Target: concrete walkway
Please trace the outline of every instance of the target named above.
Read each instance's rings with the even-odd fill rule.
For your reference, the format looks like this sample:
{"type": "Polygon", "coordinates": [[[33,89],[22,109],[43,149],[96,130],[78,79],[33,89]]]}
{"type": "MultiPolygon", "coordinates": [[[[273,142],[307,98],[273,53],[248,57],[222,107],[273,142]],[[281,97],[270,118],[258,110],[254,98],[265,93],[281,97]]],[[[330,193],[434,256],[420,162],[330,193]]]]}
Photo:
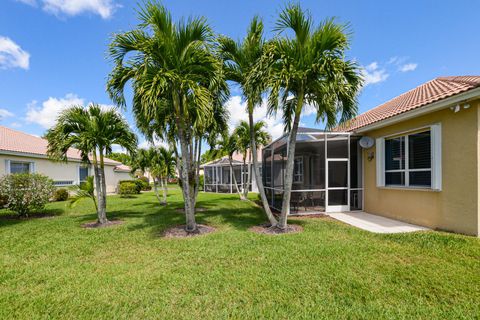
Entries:
{"type": "Polygon", "coordinates": [[[359,228],[365,230],[376,233],[398,233],[431,230],[427,228],[388,218],[363,212],[348,212],[346,213],[326,213],[331,217],[335,219],[359,228]]]}

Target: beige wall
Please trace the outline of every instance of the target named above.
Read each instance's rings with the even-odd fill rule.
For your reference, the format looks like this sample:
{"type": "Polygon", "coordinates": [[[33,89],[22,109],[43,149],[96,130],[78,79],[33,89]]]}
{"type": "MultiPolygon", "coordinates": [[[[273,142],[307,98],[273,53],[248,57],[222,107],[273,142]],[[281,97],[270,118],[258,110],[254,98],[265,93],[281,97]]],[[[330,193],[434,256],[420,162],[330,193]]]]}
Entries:
{"type": "MultiPolygon", "coordinates": [[[[35,172],[43,174],[49,177],[55,181],[61,181],[70,180],[77,184],[79,180],[78,169],[81,163],[72,161],[67,163],[59,162],[55,162],[42,158],[28,157],[24,157],[2,154],[0,154],[0,175],[6,174],[6,160],[17,161],[26,161],[35,163],[35,172]]],[[[106,165],[105,168],[106,183],[107,187],[107,192],[112,193],[116,191],[118,181],[132,179],[132,178],[128,172],[116,172],[113,170],[114,166],[106,165]]],[[[90,174],[93,174],[93,170],[90,170],[90,174]]]]}
{"type": "Polygon", "coordinates": [[[479,217],[479,177],[480,154],[479,143],[480,104],[478,100],[470,103],[471,107],[456,113],[449,109],[439,111],[386,127],[363,133],[371,137],[376,138],[415,129],[420,127],[437,123],[442,123],[442,190],[438,191],[392,188],[380,188],[376,186],[376,159],[368,161],[368,154],[375,151],[375,147],[363,151],[364,163],[365,198],[364,211],[381,215],[437,229],[452,231],[472,235],[479,235],[480,224],[479,217]]]}

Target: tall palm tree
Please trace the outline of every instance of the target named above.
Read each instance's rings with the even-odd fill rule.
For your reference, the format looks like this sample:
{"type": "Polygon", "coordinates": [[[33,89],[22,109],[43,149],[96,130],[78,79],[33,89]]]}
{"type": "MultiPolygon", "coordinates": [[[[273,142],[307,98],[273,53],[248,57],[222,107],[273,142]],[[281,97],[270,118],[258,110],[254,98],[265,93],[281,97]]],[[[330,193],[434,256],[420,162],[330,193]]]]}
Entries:
{"type": "Polygon", "coordinates": [[[281,11],[274,30],[279,34],[288,33],[285,37],[276,37],[266,52],[265,59],[268,63],[259,64],[259,74],[268,66],[268,84],[270,88],[269,103],[269,113],[274,113],[281,108],[284,116],[285,130],[289,132],[284,192],[281,215],[279,221],[278,227],[284,229],[287,225],[287,219],[290,209],[290,202],[297,132],[303,107],[308,104],[316,108],[316,120],[326,122],[328,128],[335,126],[338,119],[343,122],[353,117],[357,112],[357,96],[363,81],[356,63],[345,58],[345,52],[349,47],[349,34],[346,26],[337,24],[332,20],[326,20],[316,27],[309,12],[303,11],[299,4],[289,4],[281,11]]]}
{"type": "Polygon", "coordinates": [[[217,141],[215,149],[211,149],[212,151],[212,158],[223,157],[221,156],[227,155],[231,172],[232,172],[233,183],[238,194],[241,200],[246,200],[246,197],[240,191],[236,177],[234,173],[233,160],[233,154],[239,151],[239,140],[236,134],[229,135],[226,130],[217,141]]]}
{"type": "MultiPolygon", "coordinates": [[[[251,165],[252,161],[252,157],[257,154],[257,148],[267,145],[270,142],[271,138],[270,134],[266,130],[266,123],[263,121],[258,121],[254,123],[252,128],[247,121],[241,121],[235,130],[235,134],[238,140],[238,147],[239,151],[243,153],[243,158],[244,168],[247,168],[246,161],[248,155],[248,161],[251,165]],[[255,149],[251,148],[251,132],[253,132],[254,141],[255,149]]],[[[248,195],[249,188],[249,184],[251,180],[251,174],[250,165],[248,165],[247,173],[247,177],[244,181],[243,190],[245,199],[248,195]]]]}
{"type": "MultiPolygon", "coordinates": [[[[266,89],[264,81],[250,81],[252,72],[257,72],[256,67],[263,54],[265,42],[263,35],[264,28],[263,23],[259,17],[255,16],[252,20],[243,41],[237,42],[227,37],[220,38],[220,49],[222,57],[225,62],[226,75],[228,79],[235,82],[240,86],[243,96],[246,101],[250,128],[254,128],[253,112],[255,107],[261,104],[262,100],[262,94],[266,89]]],[[[263,185],[263,181],[261,177],[258,164],[257,153],[253,151],[253,167],[255,178],[265,212],[272,226],[276,225],[277,221],[270,209],[263,185]]],[[[257,150],[253,129],[250,133],[250,143],[253,150],[257,150]]]]}
{"type": "Polygon", "coordinates": [[[84,162],[92,165],[94,169],[95,185],[97,196],[98,206],[97,211],[99,224],[104,224],[108,222],[106,215],[106,186],[104,166],[104,158],[111,153],[113,144],[119,145],[129,152],[134,152],[137,144],[137,139],[135,134],[131,130],[126,120],[113,108],[104,108],[96,104],[91,104],[86,108],[79,106],[73,106],[61,112],[54,126],[48,130],[45,137],[48,141],[47,155],[52,159],[59,160],[68,161],[67,154],[69,148],[75,148],[79,150],[81,157],[84,162]]]}
{"type": "Polygon", "coordinates": [[[192,18],[175,23],[167,9],[155,1],[149,1],[139,11],[140,24],[137,29],[115,35],[110,45],[109,53],[116,65],[108,77],[107,89],[112,99],[125,108],[124,87],[130,79],[133,87],[133,111],[137,126],[148,138],[155,134],[169,142],[179,160],[177,165],[179,170],[185,207],[186,223],[186,231],[192,232],[197,230],[194,208],[196,203],[198,170],[195,166],[198,162],[200,131],[207,128],[209,122],[214,121],[216,102],[219,97],[225,98],[228,88],[223,76],[221,61],[212,52],[214,34],[204,18],[192,18]],[[176,148],[179,143],[180,153],[176,148]]]}

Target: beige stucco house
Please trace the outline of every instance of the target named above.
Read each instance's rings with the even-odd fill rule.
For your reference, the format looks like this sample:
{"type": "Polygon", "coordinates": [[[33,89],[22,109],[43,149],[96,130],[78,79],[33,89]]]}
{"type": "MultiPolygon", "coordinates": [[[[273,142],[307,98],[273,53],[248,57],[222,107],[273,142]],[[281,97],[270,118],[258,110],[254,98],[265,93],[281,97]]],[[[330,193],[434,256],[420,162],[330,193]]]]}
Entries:
{"type": "MultiPolygon", "coordinates": [[[[51,178],[56,186],[61,187],[65,187],[76,185],[85,180],[86,176],[93,175],[93,168],[82,163],[79,151],[72,148],[67,152],[68,162],[55,162],[48,159],[46,155],[47,143],[45,139],[5,127],[0,126],[0,175],[22,172],[34,172],[43,174],[51,178]]],[[[111,193],[115,192],[119,181],[132,179],[129,167],[110,159],[105,159],[105,172],[107,188],[107,192],[111,193]]]]}
{"type": "MultiPolygon", "coordinates": [[[[291,207],[294,212],[312,212],[325,211],[329,212],[358,210],[436,229],[478,236],[480,235],[480,76],[461,76],[436,78],[358,116],[347,124],[331,132],[313,131],[299,134],[297,145],[291,207]]],[[[271,205],[276,208],[280,205],[283,188],[283,170],[286,157],[285,136],[263,149],[263,180],[271,205]]]]}

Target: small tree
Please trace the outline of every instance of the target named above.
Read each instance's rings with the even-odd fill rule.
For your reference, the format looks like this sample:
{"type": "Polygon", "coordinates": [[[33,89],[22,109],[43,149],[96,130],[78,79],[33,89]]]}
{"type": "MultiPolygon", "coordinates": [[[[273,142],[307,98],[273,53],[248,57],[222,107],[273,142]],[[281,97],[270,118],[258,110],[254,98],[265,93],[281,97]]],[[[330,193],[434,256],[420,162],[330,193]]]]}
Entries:
{"type": "Polygon", "coordinates": [[[39,210],[42,210],[53,194],[55,190],[52,180],[45,176],[40,174],[35,174],[23,173],[21,174],[12,174],[4,176],[0,180],[0,197],[5,198],[7,208],[15,212],[20,216],[28,216],[28,214],[39,210]]]}
{"type": "Polygon", "coordinates": [[[70,207],[74,207],[81,199],[88,198],[92,199],[93,202],[95,207],[96,211],[98,211],[97,202],[95,196],[95,190],[94,177],[92,176],[88,176],[85,181],[80,183],[80,185],[74,187],[75,189],[75,193],[73,197],[70,197],[70,207]]]}

